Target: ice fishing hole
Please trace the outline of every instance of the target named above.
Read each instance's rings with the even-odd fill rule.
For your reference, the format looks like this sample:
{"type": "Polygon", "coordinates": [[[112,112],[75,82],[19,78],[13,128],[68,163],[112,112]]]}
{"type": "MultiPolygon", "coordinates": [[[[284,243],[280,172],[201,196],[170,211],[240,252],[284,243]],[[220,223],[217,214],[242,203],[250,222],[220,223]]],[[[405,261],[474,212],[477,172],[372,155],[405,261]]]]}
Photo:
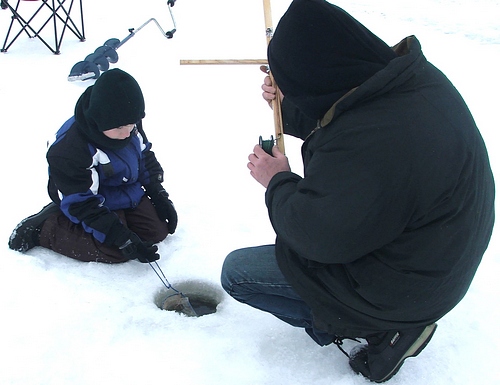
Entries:
{"type": "Polygon", "coordinates": [[[156,294],[155,299],[156,306],[163,310],[172,311],[190,316],[197,317],[215,313],[219,304],[223,298],[223,291],[220,287],[213,284],[201,281],[193,280],[183,282],[175,283],[174,286],[176,290],[163,288],[156,294]],[[178,293],[179,291],[182,295],[178,293]]]}

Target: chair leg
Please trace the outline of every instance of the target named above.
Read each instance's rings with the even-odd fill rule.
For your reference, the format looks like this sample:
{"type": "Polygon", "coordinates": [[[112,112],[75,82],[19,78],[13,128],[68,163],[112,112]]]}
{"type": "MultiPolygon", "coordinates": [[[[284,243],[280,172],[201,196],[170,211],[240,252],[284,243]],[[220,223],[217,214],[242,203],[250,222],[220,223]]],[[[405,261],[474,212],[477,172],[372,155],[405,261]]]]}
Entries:
{"type": "Polygon", "coordinates": [[[4,1],[2,3],[8,7],[12,13],[11,20],[3,46],[0,52],[6,52],[8,49],[16,40],[22,33],[23,31],[27,34],[30,39],[36,36],[36,32],[29,24],[43,7],[43,3],[27,22],[18,12],[18,10],[21,0],[18,0],[15,8],[13,8],[8,2],[4,1]],[[14,36],[9,44],[7,44],[13,25],[15,20],[17,20],[21,27],[21,30],[14,36]],[[29,31],[35,35],[32,36],[29,31]]]}

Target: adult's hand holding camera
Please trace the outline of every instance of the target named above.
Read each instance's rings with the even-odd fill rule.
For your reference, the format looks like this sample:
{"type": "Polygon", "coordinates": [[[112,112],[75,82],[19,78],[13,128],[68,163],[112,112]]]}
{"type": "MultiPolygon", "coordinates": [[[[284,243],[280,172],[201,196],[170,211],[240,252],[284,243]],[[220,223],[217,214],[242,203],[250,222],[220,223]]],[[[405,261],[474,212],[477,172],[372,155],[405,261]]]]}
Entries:
{"type": "Polygon", "coordinates": [[[268,187],[270,181],[278,172],[291,171],[287,157],[279,151],[278,146],[273,146],[272,151],[272,156],[268,154],[258,145],[255,145],[253,154],[250,154],[248,158],[249,162],[247,165],[252,176],[261,184],[266,188],[268,187]]]}
{"type": "Polygon", "coordinates": [[[158,248],[153,242],[145,242],[140,239],[135,233],[131,233],[129,239],[123,244],[119,248],[124,256],[129,259],[137,259],[143,263],[147,263],[155,261],[159,259],[158,248]]]}

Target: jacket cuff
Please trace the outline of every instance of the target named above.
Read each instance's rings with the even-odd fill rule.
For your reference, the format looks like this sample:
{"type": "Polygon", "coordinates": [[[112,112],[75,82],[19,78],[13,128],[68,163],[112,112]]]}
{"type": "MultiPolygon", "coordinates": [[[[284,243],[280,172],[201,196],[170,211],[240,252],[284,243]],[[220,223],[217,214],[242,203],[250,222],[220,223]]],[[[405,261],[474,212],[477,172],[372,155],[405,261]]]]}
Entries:
{"type": "Polygon", "coordinates": [[[106,238],[104,243],[107,245],[112,245],[118,247],[122,246],[130,237],[131,231],[123,225],[119,219],[109,229],[108,233],[106,234],[106,238]]]}

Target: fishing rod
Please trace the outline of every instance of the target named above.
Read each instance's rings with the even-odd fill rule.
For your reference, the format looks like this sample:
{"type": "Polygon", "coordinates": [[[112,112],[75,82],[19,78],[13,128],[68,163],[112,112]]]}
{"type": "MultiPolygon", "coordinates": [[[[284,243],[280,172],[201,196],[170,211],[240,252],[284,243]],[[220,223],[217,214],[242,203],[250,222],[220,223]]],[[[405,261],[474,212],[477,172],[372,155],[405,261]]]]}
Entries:
{"type": "MultiPolygon", "coordinates": [[[[279,90],[272,74],[267,66],[267,71],[272,83],[276,89],[276,98],[272,100],[271,105],[273,111],[274,119],[275,137],[271,135],[270,140],[264,140],[261,135],[259,138],[259,144],[268,154],[272,155],[272,149],[274,145],[277,145],[281,153],[285,155],[284,133],[282,117],[280,91],[279,90]]],[[[190,60],[181,60],[180,65],[252,65],[257,64],[264,65],[268,65],[267,59],[207,59],[197,60],[192,59],[190,60]]],[[[272,19],[271,0],[263,0],[265,28],[267,42],[268,46],[273,36],[274,31],[272,19]]]]}

